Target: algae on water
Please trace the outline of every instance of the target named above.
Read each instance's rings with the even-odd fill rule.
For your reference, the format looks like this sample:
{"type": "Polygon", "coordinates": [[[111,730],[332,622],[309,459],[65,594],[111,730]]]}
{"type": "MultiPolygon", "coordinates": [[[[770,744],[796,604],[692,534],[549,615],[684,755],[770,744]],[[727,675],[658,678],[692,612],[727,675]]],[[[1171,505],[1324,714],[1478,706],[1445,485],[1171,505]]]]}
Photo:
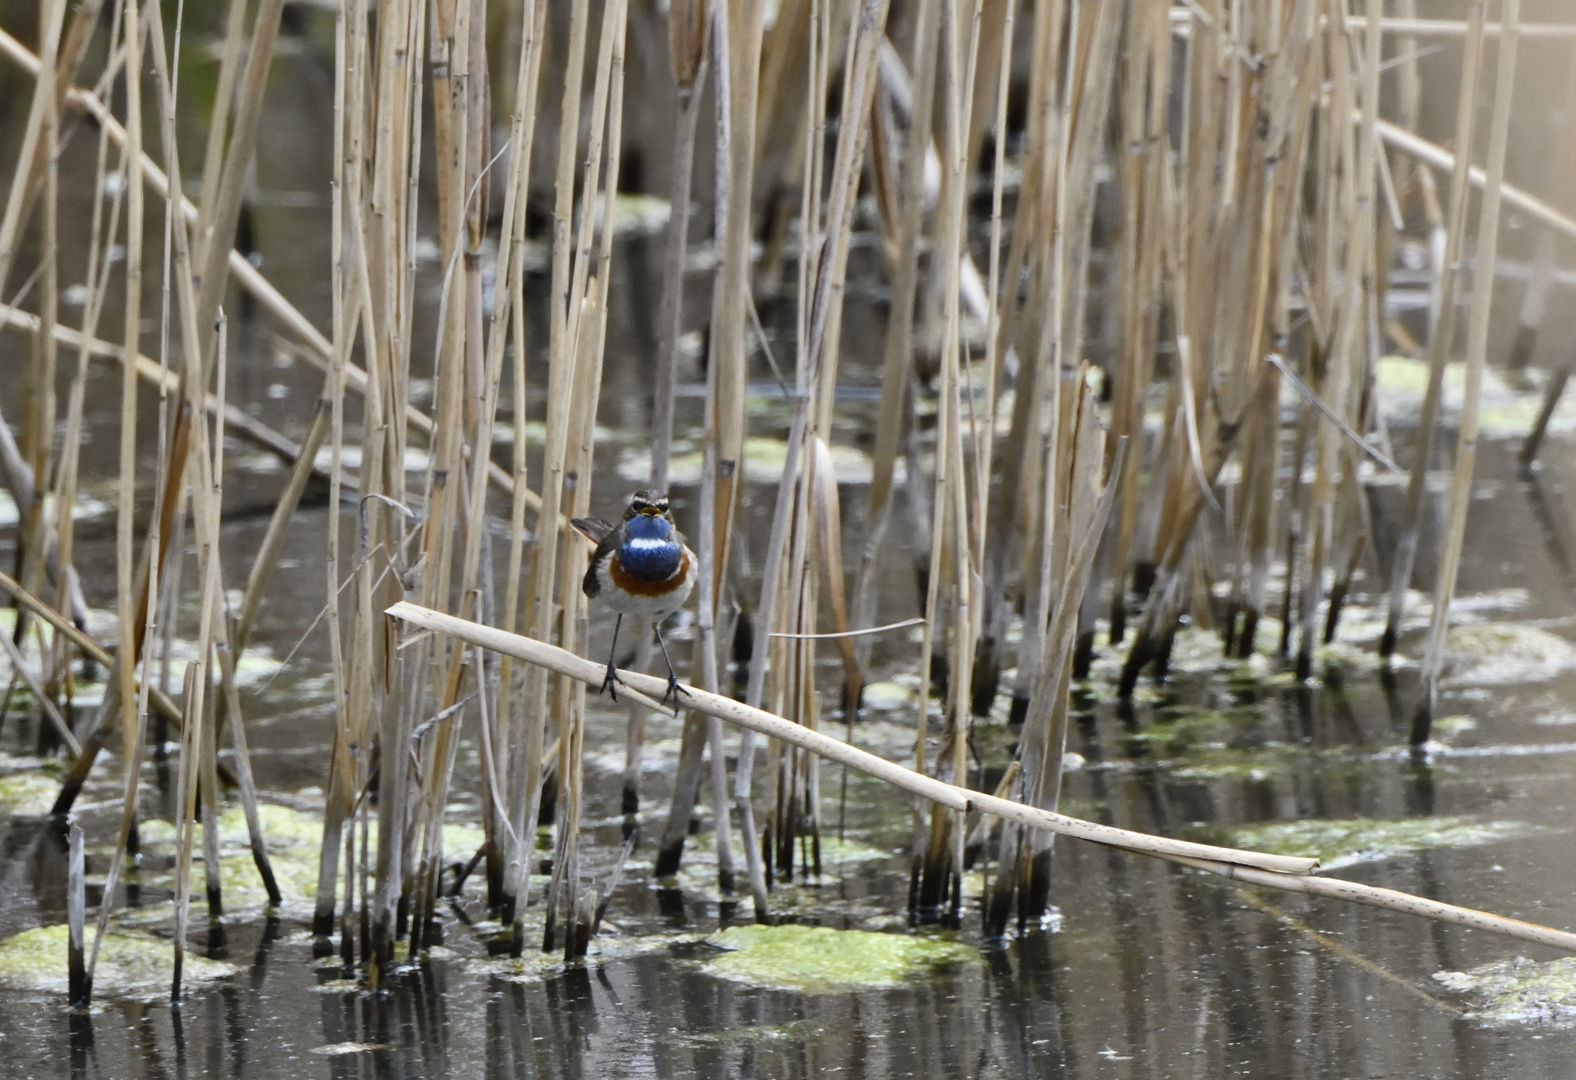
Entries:
{"type": "Polygon", "coordinates": [[[1437,971],[1432,977],[1444,990],[1466,996],[1466,1017],[1489,1025],[1535,1024],[1568,1027],[1576,1024],[1576,957],[1565,957],[1546,962],[1535,962],[1518,957],[1465,971],[1437,971]]]}
{"type": "Polygon", "coordinates": [[[23,817],[47,817],[59,794],[60,782],[37,772],[28,772],[0,776],[0,815],[23,817]]]}
{"type": "MultiPolygon", "coordinates": [[[[173,972],[173,946],[170,940],[146,934],[111,931],[105,935],[94,974],[94,991],[123,996],[168,994],[173,972]]],[[[0,943],[0,985],[12,990],[65,994],[68,990],[67,956],[68,926],[59,924],[24,931],[0,943]]],[[[207,959],[188,951],[183,964],[183,984],[190,985],[221,979],[237,972],[233,965],[207,959]]]]}
{"type": "MultiPolygon", "coordinates": [[[[263,836],[274,874],[286,902],[309,900],[315,895],[319,853],[323,827],[321,814],[276,804],[260,803],[258,809],[263,836]]],[[[221,885],[227,910],[266,902],[266,895],[254,862],[243,808],[232,804],[220,814],[221,885]]],[[[478,826],[446,823],[443,828],[444,849],[457,858],[466,858],[482,844],[483,832],[478,826]]],[[[174,850],[175,826],[165,819],[147,819],[139,825],[145,851],[174,850]]],[[[192,895],[201,898],[206,888],[205,867],[201,857],[203,823],[195,824],[193,848],[192,895]]],[[[173,872],[144,878],[145,882],[173,883],[173,872]]],[[[369,835],[370,844],[376,845],[377,821],[373,818],[369,835]]]]}
{"type": "Polygon", "coordinates": [[[1487,622],[1453,627],[1448,633],[1446,655],[1447,670],[1452,681],[1481,686],[1516,685],[1547,680],[1562,672],[1576,668],[1576,645],[1544,629],[1507,622],[1487,622]]]}
{"type": "Polygon", "coordinates": [[[1430,817],[1386,821],[1369,819],[1326,820],[1310,819],[1240,826],[1230,832],[1226,842],[1231,846],[1260,851],[1318,857],[1324,870],[1433,849],[1477,846],[1528,834],[1531,827],[1520,821],[1479,821],[1464,817],[1430,817]]]}
{"type": "Polygon", "coordinates": [[[956,942],[905,935],[789,924],[778,926],[733,926],[708,939],[708,943],[730,951],[708,962],[707,970],[718,976],[762,986],[809,991],[892,986],[913,975],[948,966],[978,962],[978,953],[973,947],[956,942]]]}

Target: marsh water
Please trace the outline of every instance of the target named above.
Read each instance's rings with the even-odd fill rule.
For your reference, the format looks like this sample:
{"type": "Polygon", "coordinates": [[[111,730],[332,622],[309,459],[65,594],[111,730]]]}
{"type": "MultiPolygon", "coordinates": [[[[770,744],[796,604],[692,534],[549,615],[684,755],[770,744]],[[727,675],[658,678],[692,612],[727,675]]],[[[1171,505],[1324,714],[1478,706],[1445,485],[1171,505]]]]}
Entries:
{"type": "MultiPolygon", "coordinates": [[[[65,950],[0,953],[0,1077],[794,1077],[816,1075],[943,1077],[1567,1077],[1576,1047],[1576,1004],[1552,950],[1386,912],[1252,889],[1141,857],[1065,840],[1055,849],[1055,918],[1000,943],[980,939],[980,872],[967,879],[964,926],[956,931],[912,930],[907,911],[912,804],[870,780],[823,770],[823,873],[776,887],[774,910],[799,924],[945,938],[968,945],[967,958],[870,986],[853,977],[722,972],[717,932],[752,920],[748,899],[720,894],[704,828],[677,879],[653,881],[650,863],[671,787],[680,724],[651,717],[642,790],[641,836],[586,964],[502,957],[475,877],[442,912],[443,943],[374,995],[332,957],[315,956],[308,901],[333,715],[323,629],[307,630],[324,604],[327,510],[320,493],[298,516],[254,635],[242,704],[288,899],[270,915],[243,871],[230,879],[222,934],[194,915],[193,952],[214,961],[175,1008],[147,973],[153,961],[131,954],[85,1016],[64,1008],[65,950]],[[1482,968],[1547,976],[1537,993],[1480,994],[1482,968]]],[[[1276,628],[1262,630],[1253,660],[1226,662],[1209,627],[1183,631],[1166,685],[1146,684],[1130,708],[1114,703],[1115,654],[1100,640],[1094,678],[1078,688],[1064,811],[1146,832],[1320,854],[1327,873],[1559,927],[1576,927],[1572,818],[1576,805],[1576,424],[1563,412],[1537,474],[1522,475],[1513,458],[1537,394],[1494,390],[1462,573],[1452,663],[1428,754],[1407,752],[1426,599],[1417,595],[1396,664],[1381,670],[1374,657],[1382,620],[1359,595],[1306,686],[1274,655],[1276,628]]],[[[318,42],[298,27],[277,62],[270,100],[322,123],[265,127],[257,164],[253,236],[263,270],[317,324],[327,323],[327,102],[333,81],[318,42]]],[[[617,254],[594,492],[606,517],[645,478],[647,367],[660,289],[660,214],[635,201],[617,254]]],[[[0,731],[0,943],[65,921],[66,846],[59,826],[47,820],[53,764],[36,757],[37,722],[10,716],[0,731]]],[[[236,298],[231,398],[288,436],[300,438],[322,380],[236,298]]],[[[91,369],[84,498],[76,544],[79,565],[111,567],[119,370],[91,369]]],[[[145,854],[116,925],[129,934],[169,935],[170,849],[173,762],[149,761],[144,788],[145,854]]],[[[918,643],[899,635],[878,645],[856,742],[900,761],[912,756],[918,643]]],[[[626,712],[600,699],[592,703],[587,748],[589,872],[605,875],[624,839],[619,803],[626,712]]],[[[852,448],[869,432],[886,309],[880,291],[857,286],[868,245],[855,251],[838,422],[852,448]]],[[[224,540],[229,581],[243,580],[285,474],[274,458],[231,442],[224,540]]],[[[118,768],[107,755],[76,808],[88,836],[88,901],[97,904],[117,818],[118,768]]],[[[449,858],[465,860],[478,840],[475,747],[467,745],[458,768],[449,858]]],[[[882,618],[904,619],[918,606],[907,552],[895,541],[883,588],[882,618]]],[[[847,550],[857,550],[867,475],[856,451],[839,460],[847,550]]],[[[992,784],[1014,740],[1004,698],[975,735],[992,784]]],[[[781,439],[788,413],[763,365],[752,405],[752,434],[781,439]]],[[[764,445],[746,492],[750,536],[763,536],[775,477],[764,445]]],[[[1402,489],[1375,485],[1370,550],[1387,559],[1402,489]]],[[[700,368],[689,356],[680,397],[681,452],[698,446],[700,368]]],[[[1392,433],[1405,451],[1414,368],[1388,367],[1392,433]]],[[[767,330],[791,353],[792,297],[761,298],[767,330]]],[[[28,345],[0,337],[0,394],[14,395],[28,345]]],[[[112,573],[84,580],[100,631],[111,627],[112,573]]],[[[0,127],[9,135],[26,110],[13,81],[0,92],[0,127]]],[[[696,490],[679,467],[673,497],[681,525],[694,517],[696,490]]],[[[704,322],[707,275],[693,275],[691,327],[704,322]]],[[[1371,554],[1357,584],[1366,595],[1381,579],[1371,554]]],[[[81,279],[79,253],[63,256],[63,283],[81,279]]],[[[433,303],[440,269],[427,263],[421,285],[433,303]]],[[[1425,545],[1417,580],[1431,581],[1433,553],[1425,545]]],[[[592,649],[605,649],[610,625],[596,622],[592,649]]],[[[0,536],[0,561],[13,551],[10,526],[0,536]]]]}

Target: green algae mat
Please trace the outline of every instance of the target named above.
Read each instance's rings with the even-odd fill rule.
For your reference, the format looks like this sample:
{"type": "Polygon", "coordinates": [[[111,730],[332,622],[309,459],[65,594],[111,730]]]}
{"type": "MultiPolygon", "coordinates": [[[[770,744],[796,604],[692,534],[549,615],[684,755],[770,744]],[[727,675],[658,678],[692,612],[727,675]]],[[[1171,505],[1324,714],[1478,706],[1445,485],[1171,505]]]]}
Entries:
{"type": "MultiPolygon", "coordinates": [[[[168,939],[147,934],[112,931],[104,936],[94,976],[95,991],[128,997],[156,997],[168,994],[173,972],[173,945],[168,939]]],[[[29,929],[0,943],[0,986],[15,990],[64,994],[68,991],[67,961],[68,927],[62,924],[29,929]]],[[[183,983],[191,985],[226,977],[238,970],[230,964],[207,959],[188,951],[183,961],[183,983]]],[[[87,927],[88,949],[92,945],[93,925],[87,927]]]]}
{"type": "Polygon", "coordinates": [[[727,951],[707,963],[706,969],[714,975],[759,986],[805,991],[834,991],[899,985],[908,978],[959,965],[979,962],[976,948],[952,941],[906,935],[789,924],[778,926],[743,926],[729,928],[707,939],[709,944],[727,951]]]}
{"type": "Polygon", "coordinates": [[[1439,988],[1452,995],[1459,995],[1468,1018],[1489,1026],[1500,1027],[1524,1024],[1563,1027],[1576,1026],[1576,957],[1566,957],[1546,962],[1536,962],[1518,957],[1466,971],[1442,971],[1432,975],[1439,988]]]}
{"type": "Polygon", "coordinates": [[[1323,870],[1431,850],[1478,846],[1528,835],[1532,827],[1521,821],[1484,821],[1463,817],[1439,816],[1396,820],[1356,819],[1335,820],[1313,819],[1267,823],[1236,828],[1227,834],[1225,842],[1231,846],[1273,853],[1318,856],[1323,870]]]}

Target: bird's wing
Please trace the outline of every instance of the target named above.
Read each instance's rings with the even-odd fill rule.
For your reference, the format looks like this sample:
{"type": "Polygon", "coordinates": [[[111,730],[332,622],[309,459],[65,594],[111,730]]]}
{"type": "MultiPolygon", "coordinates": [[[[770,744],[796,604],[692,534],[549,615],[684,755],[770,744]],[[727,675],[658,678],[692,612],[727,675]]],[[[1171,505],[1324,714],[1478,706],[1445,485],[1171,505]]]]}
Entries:
{"type": "Polygon", "coordinates": [[[571,518],[571,524],[583,535],[597,544],[589,561],[587,569],[582,581],[582,590],[587,597],[596,597],[601,589],[597,569],[621,543],[621,533],[618,528],[601,519],[593,518],[571,518]]]}
{"type": "Polygon", "coordinates": [[[573,527],[594,544],[600,545],[614,529],[613,525],[602,519],[598,518],[587,517],[571,519],[570,523],[573,527]]]}

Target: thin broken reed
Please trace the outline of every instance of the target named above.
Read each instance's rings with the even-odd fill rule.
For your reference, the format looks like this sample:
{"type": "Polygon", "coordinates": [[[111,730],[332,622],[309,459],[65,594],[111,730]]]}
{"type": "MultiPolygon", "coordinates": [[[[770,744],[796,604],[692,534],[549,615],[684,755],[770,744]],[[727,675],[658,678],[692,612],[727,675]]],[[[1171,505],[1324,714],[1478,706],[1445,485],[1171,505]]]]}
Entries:
{"type": "MultiPolygon", "coordinates": [[[[693,707],[724,720],[800,746],[959,811],[977,811],[1140,854],[1154,856],[1252,884],[1346,900],[1422,916],[1576,952],[1576,934],[1357,883],[1313,875],[1318,860],[1214,847],[1099,825],[946,784],[734,700],[689,687],[693,707]]],[[[550,645],[402,602],[389,609],[388,614],[407,623],[543,666],[589,685],[598,685],[605,673],[601,666],[550,645]]],[[[648,707],[655,707],[666,680],[629,671],[630,691],[648,698],[648,707]]]]}

